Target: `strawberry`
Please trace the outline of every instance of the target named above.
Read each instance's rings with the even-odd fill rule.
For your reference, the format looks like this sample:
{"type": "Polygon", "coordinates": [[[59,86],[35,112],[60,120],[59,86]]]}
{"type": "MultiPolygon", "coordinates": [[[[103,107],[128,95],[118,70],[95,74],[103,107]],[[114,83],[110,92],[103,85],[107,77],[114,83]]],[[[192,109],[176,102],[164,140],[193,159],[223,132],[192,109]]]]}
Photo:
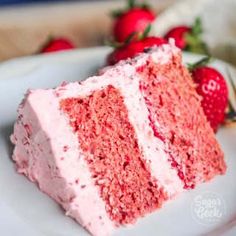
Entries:
{"type": "Polygon", "coordinates": [[[183,50],[184,50],[196,53],[208,54],[208,51],[206,45],[201,38],[203,32],[200,18],[196,18],[194,25],[190,27],[188,26],[183,25],[177,26],[169,30],[165,36],[165,39],[174,38],[176,46],[183,50]]]}
{"type": "Polygon", "coordinates": [[[152,36],[151,36],[144,38],[142,41],[144,45],[144,48],[149,48],[156,45],[157,46],[159,46],[163,44],[167,44],[167,40],[164,39],[164,38],[152,36]]]}
{"type": "Polygon", "coordinates": [[[173,38],[175,39],[175,42],[176,46],[180,48],[181,49],[185,49],[187,44],[185,37],[187,33],[189,33],[191,30],[191,28],[187,26],[182,25],[184,26],[178,26],[173,28],[167,33],[165,37],[166,39],[173,38]]]}
{"type": "Polygon", "coordinates": [[[195,64],[190,66],[190,69],[192,73],[193,78],[197,86],[196,89],[198,94],[202,96],[202,100],[201,103],[205,114],[212,128],[216,132],[220,124],[224,123],[225,117],[225,113],[228,103],[228,91],[226,82],[224,78],[220,72],[213,68],[205,65],[209,62],[209,58],[205,58],[195,64]]]}
{"type": "Polygon", "coordinates": [[[107,60],[107,64],[110,65],[116,64],[118,62],[125,59],[134,57],[137,54],[143,51],[144,47],[143,43],[140,41],[133,41],[126,45],[116,48],[113,52],[108,55],[107,60]]]}
{"type": "Polygon", "coordinates": [[[108,55],[107,59],[107,63],[108,65],[112,65],[118,62],[118,61],[133,57],[139,53],[143,52],[145,48],[149,48],[153,46],[159,46],[163,44],[166,44],[167,42],[165,39],[157,37],[155,37],[151,36],[153,37],[148,37],[135,41],[130,41],[130,42],[119,47],[115,49],[112,53],[108,55]]]}
{"type": "Polygon", "coordinates": [[[117,17],[117,18],[114,23],[113,28],[113,34],[116,41],[120,42],[124,42],[130,34],[135,32],[137,35],[143,32],[150,23],[155,19],[155,15],[153,11],[146,5],[137,5],[134,0],[129,0],[129,8],[124,11],[116,11],[113,15],[117,17]]]}
{"type": "Polygon", "coordinates": [[[53,39],[49,40],[47,44],[41,49],[41,53],[47,53],[59,51],[74,49],[75,47],[72,42],[67,39],[63,38],[55,38],[57,39],[53,39]]]}

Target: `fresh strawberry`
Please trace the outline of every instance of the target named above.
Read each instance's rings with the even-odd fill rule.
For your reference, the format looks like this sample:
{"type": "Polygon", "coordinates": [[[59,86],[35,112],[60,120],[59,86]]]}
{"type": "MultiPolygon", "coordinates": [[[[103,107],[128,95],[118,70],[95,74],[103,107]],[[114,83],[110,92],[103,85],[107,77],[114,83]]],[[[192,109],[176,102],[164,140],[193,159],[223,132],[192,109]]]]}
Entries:
{"type": "Polygon", "coordinates": [[[196,18],[194,25],[190,27],[188,26],[183,25],[177,26],[169,30],[165,36],[165,37],[168,41],[169,38],[174,38],[176,46],[183,50],[184,50],[196,53],[208,54],[208,51],[206,45],[203,41],[201,36],[203,32],[200,18],[196,18]]]}
{"type": "Polygon", "coordinates": [[[228,92],[227,85],[224,78],[220,72],[213,68],[205,65],[209,60],[208,58],[204,58],[204,59],[194,65],[190,66],[193,78],[197,86],[197,90],[198,94],[202,96],[202,101],[201,101],[204,112],[212,128],[216,132],[220,124],[224,122],[225,117],[225,113],[228,103],[228,92]]]}
{"type": "Polygon", "coordinates": [[[72,42],[67,39],[63,38],[55,38],[57,39],[53,39],[49,41],[48,42],[43,48],[42,47],[41,53],[47,53],[59,51],[74,49],[75,47],[72,42]]]}
{"type": "Polygon", "coordinates": [[[110,65],[116,64],[118,62],[125,59],[134,57],[137,54],[143,51],[144,47],[143,43],[140,41],[133,41],[126,45],[116,48],[113,52],[108,55],[107,60],[107,64],[110,65]]]}
{"type": "Polygon", "coordinates": [[[139,53],[143,52],[145,48],[149,48],[153,46],[159,46],[163,44],[166,44],[167,42],[165,39],[156,37],[146,37],[146,38],[136,41],[132,41],[127,44],[125,44],[122,46],[115,49],[112,53],[108,55],[107,59],[107,63],[108,65],[112,65],[118,62],[118,61],[133,57],[139,53]]]}
{"type": "Polygon", "coordinates": [[[178,26],[173,28],[167,33],[165,37],[166,39],[173,38],[175,39],[175,42],[176,46],[180,48],[181,49],[185,49],[187,44],[185,37],[187,33],[189,33],[191,30],[191,28],[187,26],[182,25],[184,26],[178,26]]]}
{"type": "Polygon", "coordinates": [[[113,34],[116,41],[120,42],[124,42],[130,34],[134,33],[134,31],[137,35],[143,32],[150,23],[155,19],[155,15],[153,11],[146,5],[137,5],[134,0],[130,0],[129,3],[129,8],[124,11],[119,11],[114,14],[117,18],[114,23],[113,30],[113,34]]]}
{"type": "Polygon", "coordinates": [[[157,46],[159,46],[163,44],[167,44],[167,40],[164,39],[164,38],[152,36],[151,36],[144,38],[142,41],[144,45],[144,48],[149,48],[156,45],[157,46]]]}

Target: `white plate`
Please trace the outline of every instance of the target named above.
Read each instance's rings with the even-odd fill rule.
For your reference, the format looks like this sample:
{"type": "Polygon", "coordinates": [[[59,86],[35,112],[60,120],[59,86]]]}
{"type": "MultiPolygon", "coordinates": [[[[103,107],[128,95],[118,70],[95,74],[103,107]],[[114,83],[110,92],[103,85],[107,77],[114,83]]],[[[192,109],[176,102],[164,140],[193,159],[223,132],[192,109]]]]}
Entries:
{"type": "MultiPolygon", "coordinates": [[[[44,194],[40,192],[36,186],[30,182],[24,177],[15,172],[13,162],[11,161],[12,147],[9,141],[9,136],[12,131],[13,123],[16,118],[16,110],[25,92],[29,88],[46,88],[53,87],[59,84],[63,81],[74,81],[83,79],[92,74],[104,63],[104,59],[109,49],[105,48],[96,48],[92,49],[85,49],[72,52],[26,58],[7,62],[0,66],[0,178],[0,234],[6,236],[16,235],[33,236],[81,236],[88,235],[80,226],[71,219],[65,216],[60,208],[54,201],[44,194]]],[[[199,186],[195,190],[187,192],[178,197],[175,201],[168,202],[162,209],[138,221],[134,228],[127,228],[119,230],[115,235],[139,236],[144,235],[154,236],[159,235],[173,235],[177,236],[192,235],[215,235],[223,233],[226,235],[236,235],[236,187],[235,183],[236,175],[236,147],[235,143],[236,137],[236,129],[230,128],[222,128],[217,136],[224,150],[228,167],[227,175],[217,177],[209,183],[203,184],[199,186]],[[194,199],[196,196],[201,197],[203,201],[208,199],[204,192],[209,192],[220,205],[213,205],[212,209],[218,211],[219,215],[219,221],[212,223],[208,222],[211,216],[204,220],[196,216],[196,211],[200,209],[195,203],[194,199]]],[[[231,67],[220,61],[216,61],[212,64],[216,67],[226,76],[226,71],[229,69],[232,75],[236,75],[235,70],[231,67]]],[[[196,61],[199,57],[189,54],[184,54],[185,61],[196,61]]],[[[204,210],[209,213],[210,209],[205,206],[204,210]]]]}

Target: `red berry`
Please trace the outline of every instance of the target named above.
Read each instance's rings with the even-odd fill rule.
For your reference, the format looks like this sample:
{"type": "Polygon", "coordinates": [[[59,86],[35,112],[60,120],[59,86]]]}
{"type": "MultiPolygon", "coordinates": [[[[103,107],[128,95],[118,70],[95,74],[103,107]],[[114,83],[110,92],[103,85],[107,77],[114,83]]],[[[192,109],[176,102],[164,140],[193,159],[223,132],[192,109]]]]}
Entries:
{"type": "Polygon", "coordinates": [[[63,38],[56,38],[58,39],[54,39],[48,42],[48,43],[41,51],[41,53],[46,53],[59,51],[66,50],[74,49],[75,47],[72,42],[67,39],[63,38]]]}
{"type": "Polygon", "coordinates": [[[155,14],[150,10],[136,7],[131,9],[125,13],[123,14],[115,21],[113,29],[113,33],[116,41],[120,42],[124,42],[129,36],[130,34],[134,32],[139,33],[143,33],[146,28],[155,18],[155,14]]]}
{"type": "Polygon", "coordinates": [[[121,60],[128,59],[126,58],[131,58],[137,54],[143,51],[144,47],[143,43],[140,41],[134,41],[129,44],[119,48],[115,49],[112,53],[108,55],[107,62],[110,66],[111,65],[115,64],[121,60]]]}
{"type": "Polygon", "coordinates": [[[142,41],[144,45],[144,47],[150,47],[155,46],[153,45],[159,46],[163,44],[167,44],[168,43],[167,40],[166,40],[163,38],[151,36],[149,37],[147,37],[142,40],[142,41]]]}
{"type": "Polygon", "coordinates": [[[167,41],[170,37],[171,38],[175,39],[175,43],[178,48],[183,49],[187,46],[185,38],[186,33],[187,33],[191,31],[191,28],[187,26],[178,26],[173,28],[165,35],[165,39],[167,39],[167,41]]]}
{"type": "Polygon", "coordinates": [[[145,48],[151,47],[157,45],[155,46],[159,46],[167,43],[165,39],[160,38],[156,37],[148,37],[138,41],[131,41],[130,43],[119,48],[116,48],[112,53],[108,55],[107,60],[107,64],[112,65],[122,60],[133,57],[139,53],[143,52],[145,48]]]}
{"type": "Polygon", "coordinates": [[[222,74],[213,68],[205,66],[196,68],[192,72],[193,78],[197,85],[197,90],[198,94],[202,96],[202,106],[205,114],[212,128],[216,132],[220,124],[222,124],[225,118],[225,112],[228,102],[228,92],[227,85],[222,74]]]}

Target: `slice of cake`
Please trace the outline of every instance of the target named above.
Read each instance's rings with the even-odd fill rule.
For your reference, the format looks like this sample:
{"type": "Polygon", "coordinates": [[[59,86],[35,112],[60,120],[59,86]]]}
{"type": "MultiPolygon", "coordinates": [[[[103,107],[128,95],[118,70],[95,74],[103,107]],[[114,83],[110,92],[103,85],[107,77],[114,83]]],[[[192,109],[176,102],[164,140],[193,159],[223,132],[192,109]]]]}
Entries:
{"type": "Polygon", "coordinates": [[[31,181],[36,182],[40,189],[58,202],[65,210],[67,214],[75,219],[92,234],[97,236],[110,235],[113,229],[122,225],[132,224],[140,217],[161,207],[163,202],[176,196],[187,188],[194,188],[196,184],[207,181],[219,174],[224,174],[226,167],[222,152],[211,128],[207,121],[200,104],[200,98],[195,91],[194,85],[188,71],[182,64],[180,51],[174,45],[163,45],[128,61],[124,61],[104,71],[102,75],[89,78],[83,82],[64,84],[54,89],[42,90],[30,90],[23,101],[18,110],[18,117],[11,140],[15,145],[13,157],[19,173],[26,175],[31,181]]]}

